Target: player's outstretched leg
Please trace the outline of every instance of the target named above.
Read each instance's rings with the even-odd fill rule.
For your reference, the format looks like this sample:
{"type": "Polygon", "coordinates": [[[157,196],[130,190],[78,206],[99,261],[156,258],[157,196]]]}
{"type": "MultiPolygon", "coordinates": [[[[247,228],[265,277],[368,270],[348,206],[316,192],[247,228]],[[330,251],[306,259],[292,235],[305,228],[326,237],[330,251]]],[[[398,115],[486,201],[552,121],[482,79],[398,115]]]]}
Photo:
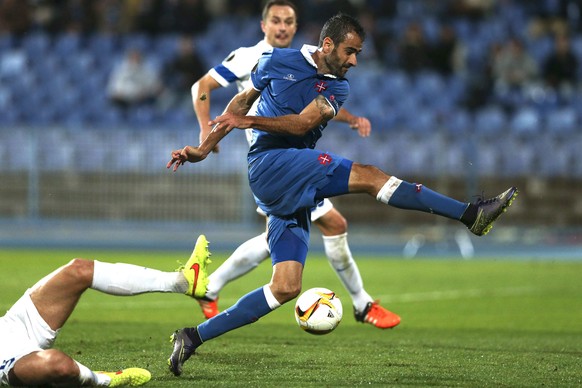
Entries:
{"type": "Polygon", "coordinates": [[[401,320],[400,316],[388,310],[381,306],[377,300],[373,302],[369,302],[363,311],[357,311],[354,307],[354,314],[356,321],[370,324],[381,329],[388,329],[397,326],[401,320]]]}
{"type": "Polygon", "coordinates": [[[514,187],[512,187],[494,198],[486,199],[478,199],[474,205],[477,207],[477,214],[476,219],[472,226],[469,227],[469,230],[476,235],[482,236],[488,233],[491,229],[495,220],[510,206],[518,194],[518,190],[514,187]]]}
{"type": "Polygon", "coordinates": [[[350,188],[353,193],[363,189],[376,197],[378,201],[398,208],[421,211],[446,217],[451,219],[460,221],[467,226],[472,233],[479,236],[483,236],[489,232],[493,224],[500,216],[510,206],[519,192],[515,187],[511,187],[496,197],[484,200],[480,199],[473,203],[461,202],[434,191],[422,185],[403,181],[393,176],[384,181],[387,175],[375,167],[354,164],[350,176],[350,188]]]}
{"type": "Polygon", "coordinates": [[[188,282],[188,288],[185,294],[196,298],[203,298],[206,293],[208,281],[207,265],[211,262],[210,258],[210,253],[208,249],[208,241],[204,235],[200,235],[198,238],[193,251],[189,259],[186,264],[181,270],[188,282]]]}
{"type": "Polygon", "coordinates": [[[110,387],[129,386],[140,386],[145,384],[151,380],[151,375],[149,371],[145,369],[137,368],[128,368],[115,372],[106,372],[100,371],[95,373],[104,375],[109,376],[111,380],[108,386],[110,387]]]}

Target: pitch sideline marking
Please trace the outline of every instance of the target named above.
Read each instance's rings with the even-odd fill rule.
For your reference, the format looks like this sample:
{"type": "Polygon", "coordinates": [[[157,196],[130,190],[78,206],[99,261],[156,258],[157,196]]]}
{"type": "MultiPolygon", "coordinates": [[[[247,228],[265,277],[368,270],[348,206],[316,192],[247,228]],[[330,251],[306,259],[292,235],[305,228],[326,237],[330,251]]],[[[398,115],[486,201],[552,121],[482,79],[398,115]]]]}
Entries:
{"type": "Polygon", "coordinates": [[[398,302],[422,302],[429,301],[448,300],[472,298],[476,298],[486,296],[514,296],[532,294],[537,290],[533,287],[506,287],[508,288],[486,289],[474,289],[456,290],[436,291],[428,292],[408,293],[392,295],[379,295],[383,302],[391,303],[398,302]]]}

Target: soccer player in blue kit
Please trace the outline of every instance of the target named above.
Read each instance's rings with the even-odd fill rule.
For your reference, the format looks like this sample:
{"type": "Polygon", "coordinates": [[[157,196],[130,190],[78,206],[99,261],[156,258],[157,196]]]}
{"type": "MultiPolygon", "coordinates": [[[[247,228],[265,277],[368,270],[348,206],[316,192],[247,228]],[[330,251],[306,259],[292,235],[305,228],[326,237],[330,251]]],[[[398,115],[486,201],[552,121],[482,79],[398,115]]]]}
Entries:
{"type": "Polygon", "coordinates": [[[329,120],[333,118],[348,97],[349,85],[344,76],[350,68],[357,65],[357,55],[361,52],[365,33],[358,21],[346,14],[338,14],[328,20],[322,28],[318,47],[304,45],[301,50],[287,49],[274,49],[261,57],[251,76],[253,86],[239,93],[231,100],[223,114],[209,123],[215,128],[198,147],[187,146],[173,152],[167,166],[175,171],[186,162],[195,163],[204,160],[218,142],[233,129],[253,128],[253,139],[248,155],[249,183],[258,205],[268,216],[268,239],[273,267],[273,274],[270,283],[243,296],[236,304],[214,317],[194,327],[179,329],[173,335],[174,348],[169,360],[169,369],[176,375],[181,375],[183,364],[202,343],[244,325],[252,323],[297,296],[301,292],[302,274],[308,249],[310,224],[309,211],[321,199],[352,193],[366,193],[373,196],[379,201],[394,207],[431,213],[462,222],[473,233],[480,236],[489,232],[493,223],[510,205],[517,194],[517,189],[512,187],[496,197],[471,203],[464,203],[438,193],[420,184],[410,183],[385,173],[376,167],[353,162],[338,155],[317,150],[315,146],[329,120]],[[245,116],[253,103],[260,97],[256,116],[245,116]]]}
{"type": "MultiPolygon", "coordinates": [[[[251,74],[253,68],[264,52],[272,50],[273,47],[289,48],[297,30],[297,11],[294,4],[287,0],[270,0],[263,7],[261,27],[265,37],[255,45],[250,47],[241,47],[233,51],[220,64],[213,67],[205,75],[195,82],[191,89],[193,106],[200,126],[200,141],[204,140],[213,128],[207,124],[211,120],[210,107],[212,91],[220,87],[226,87],[235,82],[239,92],[252,85],[251,74]]],[[[357,264],[351,252],[348,242],[348,222],[329,199],[324,199],[311,212],[311,223],[321,231],[325,254],[331,266],[340,279],[352,301],[354,316],[357,321],[369,324],[381,329],[393,328],[399,324],[401,317],[385,308],[367,292],[357,264]]],[[[211,318],[219,313],[218,300],[221,289],[231,281],[249,272],[270,256],[270,252],[267,243],[265,232],[244,242],[208,277],[208,288],[204,298],[197,299],[205,318],[211,318]]],[[[362,137],[370,136],[371,124],[367,118],[354,115],[343,107],[333,119],[348,124],[362,137]]],[[[247,129],[245,133],[250,146],[253,130],[247,129]]],[[[254,114],[254,107],[247,113],[254,114]]],[[[266,215],[257,207],[259,214],[266,215]]]]}

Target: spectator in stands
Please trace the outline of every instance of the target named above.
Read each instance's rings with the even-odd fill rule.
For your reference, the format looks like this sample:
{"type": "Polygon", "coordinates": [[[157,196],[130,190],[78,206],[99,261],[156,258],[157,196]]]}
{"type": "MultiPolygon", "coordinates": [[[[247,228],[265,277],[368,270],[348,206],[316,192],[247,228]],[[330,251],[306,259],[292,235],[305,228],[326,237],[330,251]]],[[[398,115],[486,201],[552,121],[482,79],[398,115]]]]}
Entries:
{"type": "Polygon", "coordinates": [[[430,48],[430,67],[444,76],[460,73],[464,68],[465,49],[463,44],[457,39],[456,33],[452,26],[446,24],[441,26],[439,33],[438,39],[430,48]]]}
{"type": "Polygon", "coordinates": [[[201,0],[157,0],[162,4],[159,19],[160,32],[165,33],[196,34],[201,34],[206,30],[211,19],[211,16],[207,10],[205,1],[201,0]]]}
{"type": "Polygon", "coordinates": [[[9,33],[18,35],[26,33],[31,25],[31,14],[28,2],[20,0],[2,0],[0,3],[0,33],[9,33]]]}
{"type": "Polygon", "coordinates": [[[573,94],[577,81],[578,61],[571,49],[570,40],[566,34],[559,34],[555,36],[554,47],[554,52],[549,55],[544,61],[542,70],[543,74],[543,78],[547,86],[559,93],[559,95],[567,98],[573,94]]]}
{"type": "Polygon", "coordinates": [[[191,106],[191,99],[189,91],[193,84],[206,73],[207,66],[200,57],[196,50],[194,41],[190,37],[184,36],[180,38],[176,55],[164,68],[164,82],[165,88],[163,98],[165,107],[187,104],[189,111],[191,106]]]}
{"type": "Polygon", "coordinates": [[[477,110],[489,102],[493,93],[493,86],[494,82],[493,71],[493,67],[497,57],[501,51],[501,44],[497,43],[493,43],[488,49],[488,53],[484,56],[483,67],[477,71],[469,71],[466,75],[466,91],[463,105],[471,111],[477,110]]]}
{"type": "Polygon", "coordinates": [[[142,53],[137,49],[129,49],[121,62],[116,65],[111,74],[107,88],[109,97],[113,103],[124,110],[126,110],[131,107],[144,104],[148,105],[154,103],[162,90],[162,81],[159,73],[144,61],[142,53]]]}
{"type": "Polygon", "coordinates": [[[476,21],[481,20],[493,14],[494,8],[498,0],[454,0],[450,2],[450,14],[459,17],[463,17],[471,19],[476,21]]]}
{"type": "Polygon", "coordinates": [[[493,74],[495,94],[498,99],[507,109],[511,110],[527,96],[537,81],[538,73],[538,65],[534,59],[526,50],[522,42],[516,38],[510,38],[502,47],[500,51],[493,59],[493,74]]]}
{"type": "Polygon", "coordinates": [[[400,67],[410,74],[414,74],[427,68],[429,64],[429,47],[426,42],[424,33],[422,27],[419,23],[413,22],[407,26],[399,46],[400,67]]]}

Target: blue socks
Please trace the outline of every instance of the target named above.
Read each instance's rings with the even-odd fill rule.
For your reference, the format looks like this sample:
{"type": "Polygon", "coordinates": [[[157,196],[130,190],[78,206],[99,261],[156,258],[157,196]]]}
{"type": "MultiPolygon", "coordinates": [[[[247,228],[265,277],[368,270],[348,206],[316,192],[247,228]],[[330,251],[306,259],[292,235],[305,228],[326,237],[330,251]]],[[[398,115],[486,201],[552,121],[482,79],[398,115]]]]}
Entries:
{"type": "Polygon", "coordinates": [[[272,308],[270,307],[264,292],[263,286],[243,296],[236,304],[225,310],[216,316],[202,323],[197,327],[200,338],[203,342],[221,335],[227,332],[245,325],[255,322],[260,318],[271,312],[272,308]]]}
{"type": "Polygon", "coordinates": [[[460,220],[468,207],[468,203],[461,202],[436,192],[420,184],[414,184],[400,180],[392,176],[377,195],[377,199],[382,202],[398,208],[421,211],[440,215],[455,220],[460,220]]]}

